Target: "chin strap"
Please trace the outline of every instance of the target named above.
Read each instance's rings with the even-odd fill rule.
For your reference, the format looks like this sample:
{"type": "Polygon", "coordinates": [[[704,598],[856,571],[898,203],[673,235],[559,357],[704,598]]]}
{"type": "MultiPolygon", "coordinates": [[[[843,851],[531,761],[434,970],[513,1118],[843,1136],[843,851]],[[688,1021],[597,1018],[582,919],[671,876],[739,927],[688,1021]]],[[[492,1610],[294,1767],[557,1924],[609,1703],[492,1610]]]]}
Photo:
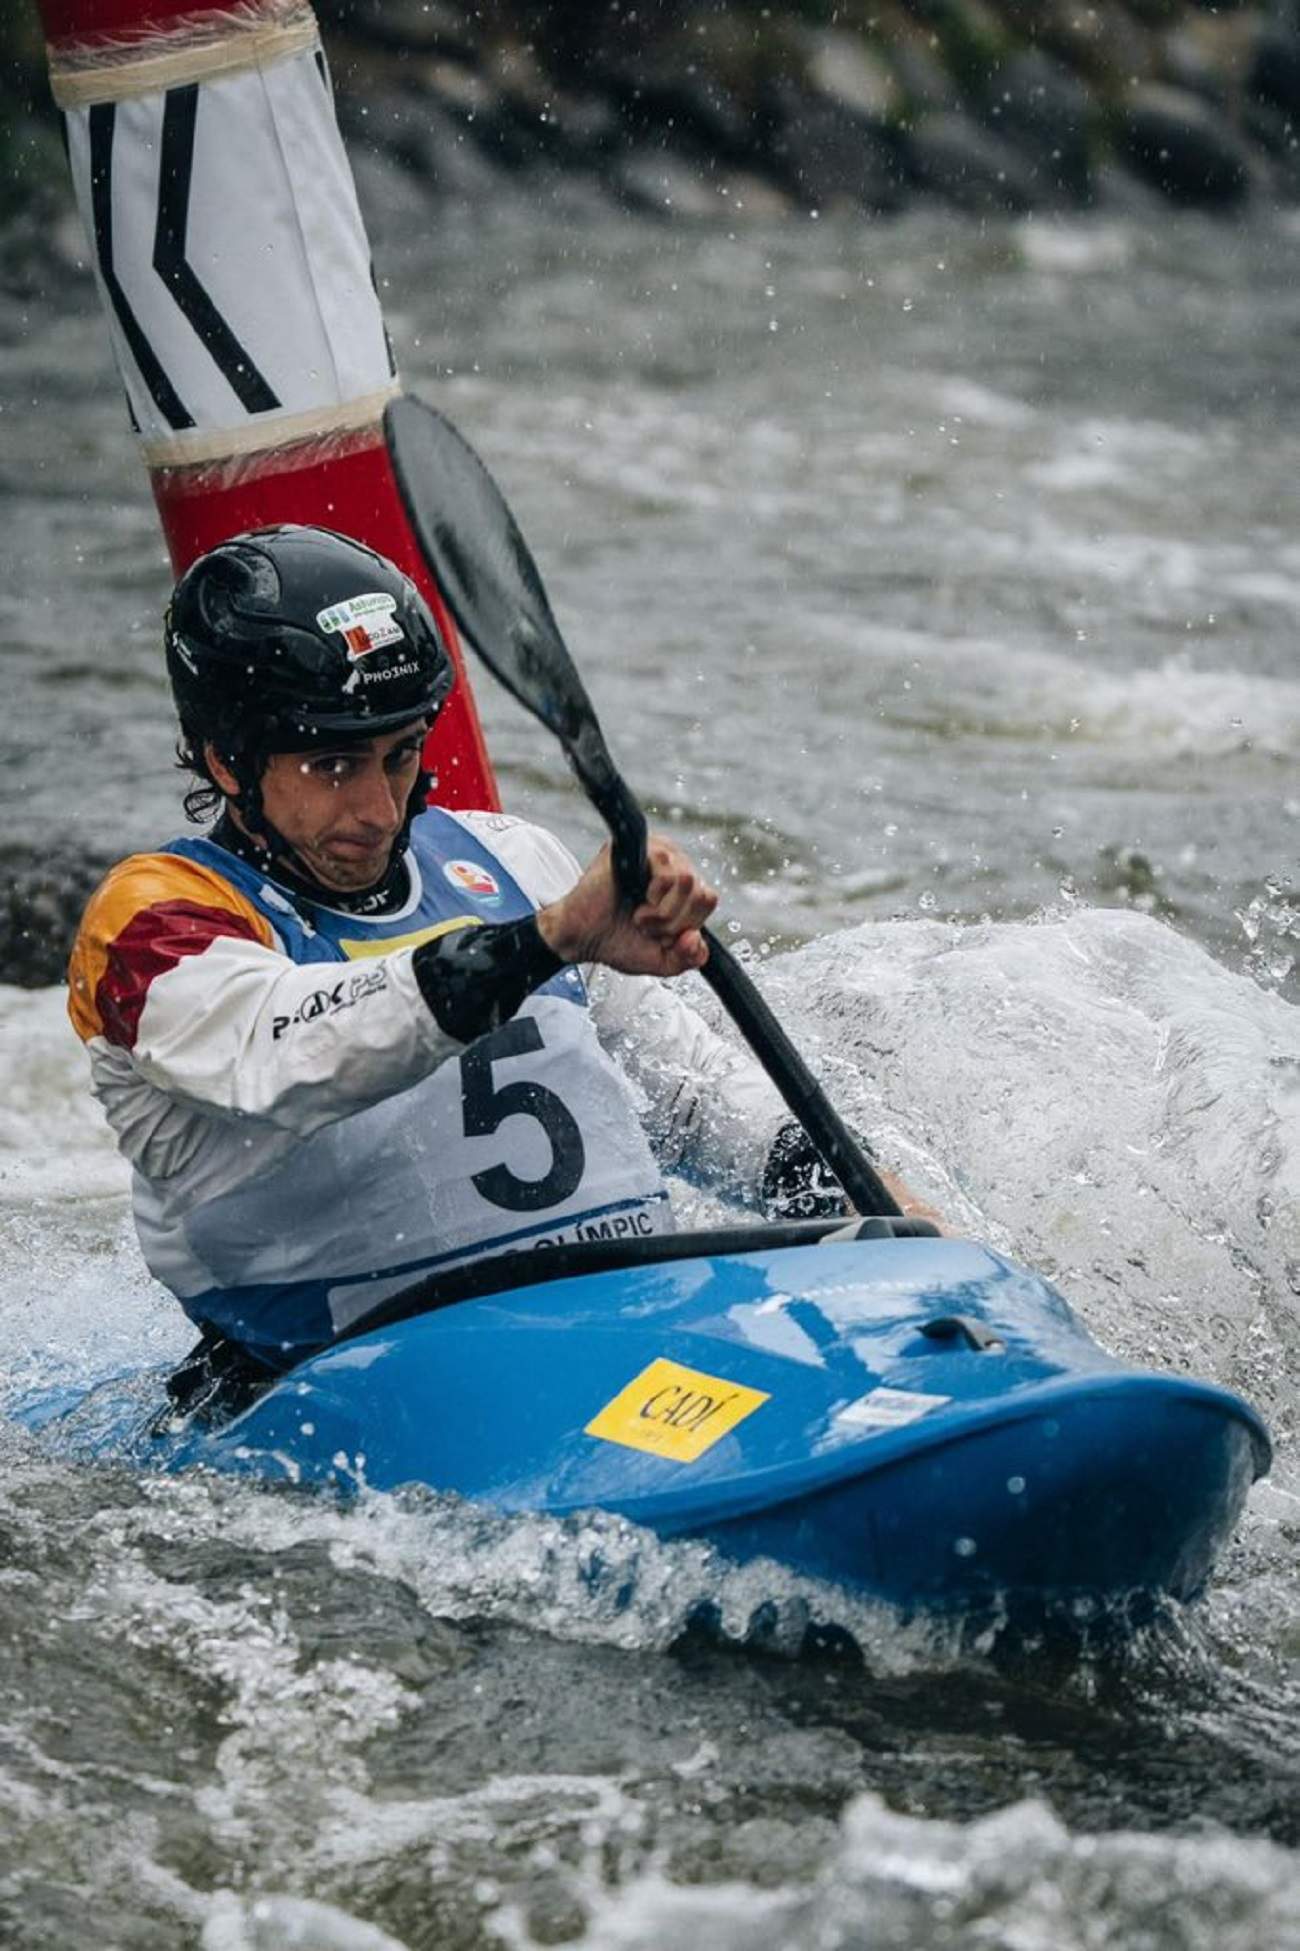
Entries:
{"type": "Polygon", "coordinates": [[[239,794],[230,796],[230,803],[237,811],[243,835],[258,856],[263,856],[268,873],[276,861],[285,862],[298,877],[315,881],[291,844],[266,816],[261,791],[261,772],[264,760],[256,755],[227,755],[227,761],[239,784],[239,794]]]}

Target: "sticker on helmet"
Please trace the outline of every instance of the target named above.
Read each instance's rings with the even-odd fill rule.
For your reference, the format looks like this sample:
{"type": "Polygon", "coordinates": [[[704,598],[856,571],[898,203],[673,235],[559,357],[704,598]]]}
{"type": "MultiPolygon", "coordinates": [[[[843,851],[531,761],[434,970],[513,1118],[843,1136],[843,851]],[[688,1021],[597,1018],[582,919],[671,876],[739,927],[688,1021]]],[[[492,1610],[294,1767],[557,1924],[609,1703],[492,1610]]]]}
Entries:
{"type": "Polygon", "coordinates": [[[405,634],[395,617],[396,598],[387,592],[371,592],[348,598],[317,612],[317,624],[324,632],[342,634],[349,658],[355,660],[393,644],[405,641],[405,634]]]}
{"type": "Polygon", "coordinates": [[[473,861],[455,859],[445,863],[443,869],[444,876],[452,886],[487,905],[494,905],[502,898],[499,884],[488,870],[473,861]]]}

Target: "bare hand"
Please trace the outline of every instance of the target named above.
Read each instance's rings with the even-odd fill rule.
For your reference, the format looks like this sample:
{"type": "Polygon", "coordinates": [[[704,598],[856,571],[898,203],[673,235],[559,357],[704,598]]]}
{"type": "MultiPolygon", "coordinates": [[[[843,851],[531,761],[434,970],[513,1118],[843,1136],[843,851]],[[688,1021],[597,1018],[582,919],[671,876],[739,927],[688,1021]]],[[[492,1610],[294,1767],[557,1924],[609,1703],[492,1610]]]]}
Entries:
{"type": "Polygon", "coordinates": [[[683,849],[661,835],[651,835],[647,846],[650,877],[644,902],[629,912],[615,883],[608,843],[565,897],[538,912],[538,926],[544,940],[566,963],[597,962],[626,973],[674,976],[703,966],[709,952],[700,931],[718,904],[718,893],[704,881],[683,849]]]}

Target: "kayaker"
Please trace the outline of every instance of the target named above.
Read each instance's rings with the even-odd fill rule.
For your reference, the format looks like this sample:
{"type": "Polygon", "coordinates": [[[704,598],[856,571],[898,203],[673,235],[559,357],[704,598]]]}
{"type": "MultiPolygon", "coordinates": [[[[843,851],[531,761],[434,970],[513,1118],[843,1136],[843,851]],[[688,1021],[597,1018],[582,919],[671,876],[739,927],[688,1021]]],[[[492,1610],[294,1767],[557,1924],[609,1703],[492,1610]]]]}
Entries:
{"type": "Polygon", "coordinates": [[[453,668],[428,607],[412,583],[381,555],[324,529],[286,526],[238,536],[199,559],[178,582],[165,622],[166,660],[180,723],[179,760],[194,776],[185,811],[216,825],[115,866],[87,905],[70,963],[70,1017],[90,1050],[93,1088],[134,1171],[134,1213],[146,1261],[208,1338],[264,1371],[281,1372],[415,1278],[492,1251],[654,1233],[671,1225],[663,1168],[696,1174],[777,1216],[842,1211],[842,1196],[757,1065],[714,1034],[663,982],[704,962],[701,929],[718,898],[674,841],[653,837],[647,899],[631,913],[619,901],[606,849],[584,871],[552,834],[514,817],[429,807],[423,738],[453,685],[453,668]]]}

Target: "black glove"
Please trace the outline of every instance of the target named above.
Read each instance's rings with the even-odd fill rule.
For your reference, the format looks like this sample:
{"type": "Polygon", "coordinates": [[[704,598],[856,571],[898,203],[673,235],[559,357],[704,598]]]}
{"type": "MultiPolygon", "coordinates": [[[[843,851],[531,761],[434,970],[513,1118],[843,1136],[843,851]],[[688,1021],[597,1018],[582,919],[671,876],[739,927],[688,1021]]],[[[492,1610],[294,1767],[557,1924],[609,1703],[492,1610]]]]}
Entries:
{"type": "Polygon", "coordinates": [[[759,1198],[766,1218],[780,1221],[847,1216],[852,1210],[843,1189],[801,1127],[793,1122],[782,1127],[774,1140],[764,1172],[759,1198]]]}

